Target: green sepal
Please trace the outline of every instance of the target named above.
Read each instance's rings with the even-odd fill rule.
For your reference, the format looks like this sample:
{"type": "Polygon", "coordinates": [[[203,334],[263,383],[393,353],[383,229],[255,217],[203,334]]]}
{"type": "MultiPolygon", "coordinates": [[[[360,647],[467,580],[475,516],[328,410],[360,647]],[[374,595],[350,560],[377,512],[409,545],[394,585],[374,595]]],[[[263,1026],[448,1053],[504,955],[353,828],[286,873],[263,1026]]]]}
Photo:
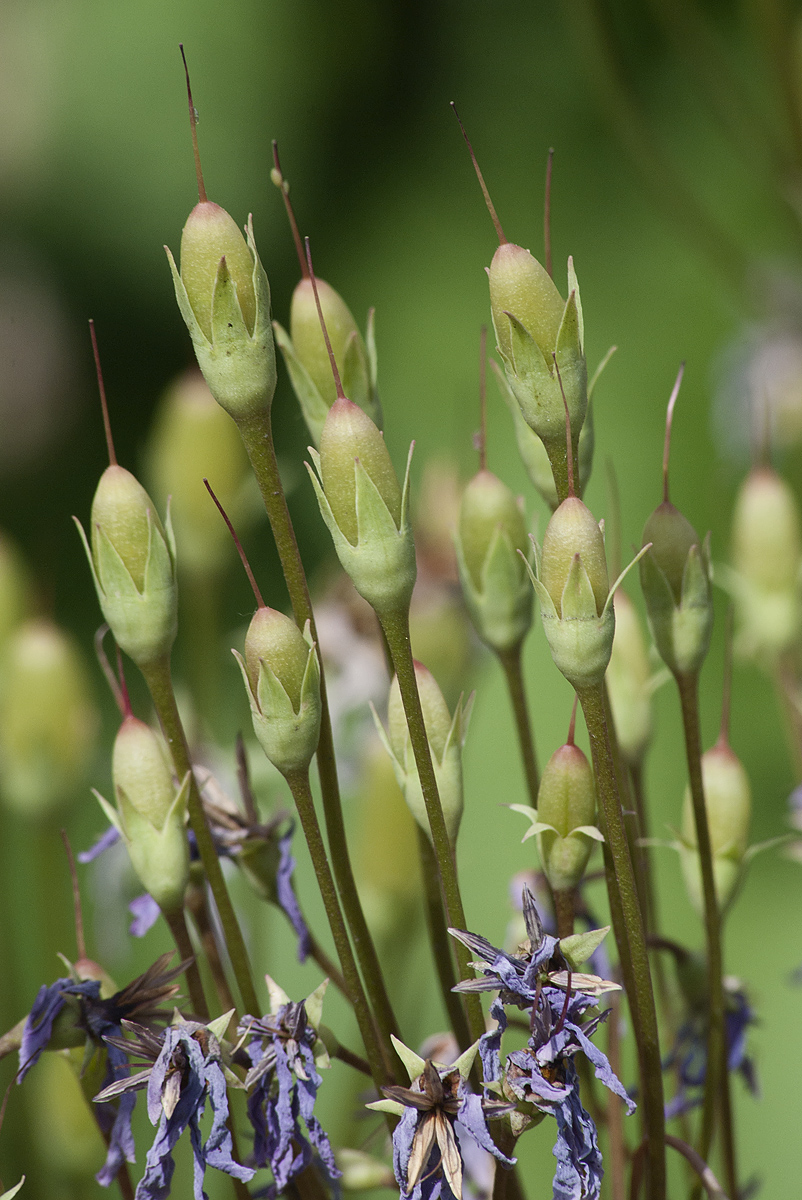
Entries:
{"type": "Polygon", "coordinates": [[[598,828],[594,825],[581,825],[573,828],[567,836],[569,837],[580,834],[598,842],[603,843],[605,840],[604,836],[598,828]]]}
{"type": "Polygon", "coordinates": [[[599,929],[592,930],[582,933],[574,934],[560,940],[560,949],[567,960],[572,969],[578,968],[581,964],[589,959],[610,931],[610,925],[599,929]]]}
{"type": "Polygon", "coordinates": [[[587,572],[579,555],[574,555],[561,596],[561,615],[563,621],[576,621],[583,622],[597,617],[595,595],[587,572]]]}
{"type": "Polygon", "coordinates": [[[391,1041],[398,1056],[408,1073],[410,1083],[422,1075],[425,1068],[425,1060],[421,1058],[418,1054],[408,1047],[396,1037],[391,1034],[391,1041]]]}
{"type": "Polygon", "coordinates": [[[275,1015],[281,1007],[290,1003],[290,998],[287,994],[273,978],[266,973],[264,977],[268,993],[270,1007],[269,1011],[271,1015],[275,1015]]]}
{"type": "Polygon", "coordinates": [[[567,276],[569,299],[573,294],[578,332],[578,345],[580,354],[584,354],[584,322],[578,280],[574,265],[573,256],[569,256],[567,263],[567,276]]]}
{"type": "Polygon", "coordinates": [[[478,1039],[470,1046],[449,1066],[449,1070],[457,1069],[463,1080],[467,1081],[475,1061],[481,1039],[478,1039]]]}
{"type": "Polygon", "coordinates": [[[22,1175],[20,1181],[15,1185],[9,1189],[5,1190],[0,1196],[0,1200],[12,1200],[19,1192],[26,1180],[26,1176],[22,1175]]]}
{"type": "Polygon", "coordinates": [[[482,641],[499,654],[519,646],[531,627],[533,616],[533,597],[517,551],[506,532],[499,527],[494,534],[481,569],[481,589],[476,588],[466,562],[459,532],[455,531],[454,540],[462,589],[471,620],[482,641]]]}
{"type": "Polygon", "coordinates": [[[403,487],[399,528],[378,489],[360,462],[355,460],[355,502],[357,526],[357,543],[353,545],[340,530],[320,482],[320,459],[316,450],[309,448],[317,473],[306,463],[323,519],[332,537],[339,560],[358,591],[380,616],[408,609],[416,577],[415,549],[409,518],[409,479],[414,442],[410,447],[403,487]]]}
{"type": "MultiPolygon", "coordinates": [[[[565,306],[555,349],[556,361],[562,383],[571,423],[572,440],[576,443],[585,419],[588,404],[587,387],[587,370],[582,345],[582,337],[580,329],[580,315],[577,303],[577,292],[571,291],[565,306]]],[[[554,379],[559,396],[564,430],[564,408],[559,380],[554,379]]]]}
{"type": "Polygon", "coordinates": [[[322,1019],[322,1011],[325,994],[329,984],[329,979],[326,978],[311,992],[304,1002],[308,1022],[316,1031],[319,1027],[322,1019]]]}
{"type": "Polygon", "coordinates": [[[404,1114],[407,1108],[399,1101],[388,1099],[382,1099],[382,1100],[366,1103],[365,1106],[369,1110],[387,1113],[401,1118],[404,1114]]]}
{"type": "Polygon", "coordinates": [[[230,1021],[236,1010],[233,1008],[226,1013],[210,1021],[206,1024],[206,1028],[214,1035],[218,1042],[222,1042],[230,1021]]]}

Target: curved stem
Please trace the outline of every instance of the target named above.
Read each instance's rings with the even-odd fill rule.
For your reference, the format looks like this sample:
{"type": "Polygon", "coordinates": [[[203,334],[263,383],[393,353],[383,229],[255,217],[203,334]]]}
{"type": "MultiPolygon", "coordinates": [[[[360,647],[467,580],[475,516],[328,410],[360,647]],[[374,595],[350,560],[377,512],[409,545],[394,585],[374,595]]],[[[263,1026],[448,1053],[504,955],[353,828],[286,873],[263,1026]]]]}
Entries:
{"type": "MultiPolygon", "coordinates": [[[[432,836],[434,856],[437,864],[448,921],[452,927],[462,930],[467,929],[457,874],[455,856],[449,839],[433,766],[418,689],[410,641],[408,612],[378,614],[390,651],[399,687],[432,836]]],[[[471,1040],[481,1037],[485,1028],[478,996],[468,993],[464,998],[471,1040]]],[[[458,942],[455,948],[461,979],[472,979],[467,949],[458,942]]]]}
{"type": "Polygon", "coordinates": [[[307,843],[337,952],[340,960],[349,997],[357,1019],[374,1081],[377,1087],[392,1081],[393,1071],[387,1050],[378,1035],[359,974],[338,898],[332,873],[315,811],[307,772],[297,772],[286,776],[299,816],[307,843]]]}
{"type": "Polygon", "coordinates": [[[497,655],[504,671],[515,719],[518,738],[530,802],[532,807],[536,808],[539,785],[539,777],[534,740],[527,703],[522,668],[522,642],[518,646],[497,655]]]}
{"type": "Polygon", "coordinates": [[[600,806],[604,816],[606,845],[612,862],[620,907],[618,919],[623,920],[624,930],[618,946],[625,945],[629,963],[622,962],[638,1049],[643,1116],[648,1148],[649,1200],[666,1200],[665,1127],[662,1070],[656,1012],[642,917],[626,835],[607,726],[604,687],[602,683],[578,691],[589,735],[600,806]]]}
{"type": "Polygon", "coordinates": [[[455,943],[448,935],[442,901],[437,864],[431,845],[423,829],[417,826],[421,870],[424,892],[427,922],[432,952],[446,1010],[455,1036],[462,1052],[472,1043],[464,1009],[457,994],[452,991],[457,982],[453,964],[452,953],[455,943]]]}
{"type": "Polygon", "coordinates": [[[341,971],[323,949],[314,935],[310,931],[309,940],[309,952],[310,956],[342,994],[348,998],[349,994],[345,979],[341,971]]]}
{"type": "Polygon", "coordinates": [[[184,973],[190,1000],[194,1014],[205,1022],[209,1020],[210,1015],[197,962],[187,928],[183,908],[170,913],[161,910],[173,936],[180,958],[188,963],[184,973]]]}
{"type": "MultiPolygon", "coordinates": [[[[390,1034],[400,1035],[373,940],[366,921],[357,889],[345,833],[323,665],[321,661],[321,731],[316,757],[328,840],[337,885],[367,992],[387,1049],[390,1054],[390,1034]]],[[[290,597],[294,618],[300,629],[309,619],[312,638],[318,642],[312,606],[302,561],[278,471],[269,414],[263,414],[237,422],[267,512],[290,597]]]]}
{"type": "Polygon", "coordinates": [[[222,1012],[226,1012],[236,1007],[228,982],[220,955],[211,914],[209,894],[204,885],[190,887],[188,891],[186,905],[193,918],[211,973],[222,1012]]]}
{"type": "MultiPolygon", "coordinates": [[[[666,1144],[683,1155],[698,1176],[701,1183],[711,1200],[728,1200],[728,1197],[712,1170],[696,1151],[684,1141],[666,1133],[666,1144]]],[[[629,1200],[637,1200],[641,1187],[646,1146],[644,1141],[638,1148],[633,1156],[629,1195],[629,1200]]]]}
{"type": "Polygon", "coordinates": [[[711,844],[704,793],[701,758],[698,693],[698,674],[676,676],[681,705],[688,771],[702,881],[708,976],[708,1028],[704,1101],[699,1149],[700,1158],[707,1160],[713,1140],[717,1108],[721,1116],[722,1148],[727,1186],[732,1195],[738,1195],[732,1121],[726,1037],[720,914],[716,897],[711,844]]]}
{"type": "Polygon", "coordinates": [[[176,703],[170,671],[169,659],[165,657],[142,669],[165,737],[169,747],[177,777],[181,781],[189,772],[189,790],[188,809],[190,825],[195,836],[203,868],[214,896],[234,974],[245,1010],[254,1014],[260,1011],[247,952],[242,934],[228,891],[206,817],[192,766],[185,734],[176,703]]]}

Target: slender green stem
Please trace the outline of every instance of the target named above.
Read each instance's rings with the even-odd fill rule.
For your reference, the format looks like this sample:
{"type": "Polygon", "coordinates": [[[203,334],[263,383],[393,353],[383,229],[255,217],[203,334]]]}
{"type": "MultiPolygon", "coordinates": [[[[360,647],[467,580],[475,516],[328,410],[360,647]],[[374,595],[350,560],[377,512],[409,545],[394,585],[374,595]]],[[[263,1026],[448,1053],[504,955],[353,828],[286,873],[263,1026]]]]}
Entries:
{"type": "Polygon", "coordinates": [[[676,676],[682,712],[688,771],[702,881],[708,976],[708,1026],[705,1089],[699,1152],[702,1159],[707,1161],[713,1140],[717,1109],[721,1116],[722,1150],[727,1188],[733,1196],[738,1196],[726,1037],[720,914],[716,897],[712,853],[702,775],[698,693],[698,674],[676,676]]]}
{"type": "Polygon", "coordinates": [[[194,921],[211,973],[220,1006],[221,1012],[226,1012],[237,1006],[231,992],[220,955],[210,910],[208,893],[204,885],[189,887],[187,895],[186,906],[194,921]]]}
{"type": "MultiPolygon", "coordinates": [[[[381,1033],[389,1052],[391,1034],[400,1035],[373,940],[366,921],[357,889],[345,833],[323,665],[321,661],[321,733],[316,755],[327,834],[336,881],[366,989],[381,1033]]],[[[294,618],[300,629],[309,619],[312,638],[318,642],[310,596],[302,562],[279,474],[269,414],[238,421],[238,427],[260,490],[270,523],[290,597],[294,618]]]]}
{"type": "Polygon", "coordinates": [[[309,944],[309,952],[310,956],[342,994],[348,997],[349,993],[343,974],[330,957],[325,952],[314,935],[310,933],[309,944]]]}
{"type": "Polygon", "coordinates": [[[189,772],[189,789],[188,810],[190,825],[195,836],[203,868],[212,891],[220,919],[230,959],[245,1010],[256,1015],[260,1012],[249,960],[243,937],[228,891],[206,817],[192,766],[185,734],[176,703],[170,671],[169,659],[165,657],[142,669],[171,754],[176,775],[181,781],[189,772]]]}
{"type": "MultiPolygon", "coordinates": [[[[433,852],[437,864],[448,921],[452,927],[462,930],[467,929],[458,880],[455,857],[448,834],[436,780],[422,711],[410,641],[408,612],[378,614],[391,654],[402,700],[432,836],[433,852]]],[[[464,998],[471,1040],[481,1037],[485,1028],[478,996],[468,993],[464,998]]],[[[461,980],[472,978],[467,949],[460,942],[455,947],[461,980]]]]}
{"type": "Polygon", "coordinates": [[[517,732],[528,792],[531,805],[536,808],[539,786],[539,775],[533,734],[527,704],[522,668],[522,642],[507,652],[497,654],[504,671],[515,719],[517,732]]]}
{"type": "MultiPolygon", "coordinates": [[[[517,1139],[513,1133],[508,1119],[502,1119],[493,1123],[492,1132],[493,1140],[497,1147],[508,1157],[513,1157],[515,1145],[517,1139]]],[[[514,1171],[507,1168],[497,1161],[495,1167],[493,1187],[491,1200],[506,1200],[513,1189],[508,1186],[514,1180],[514,1171]]]]}
{"type": "Polygon", "coordinates": [[[562,890],[554,890],[552,894],[554,903],[557,926],[557,934],[559,938],[568,938],[574,933],[575,911],[575,892],[573,888],[562,890]]]}
{"type": "Polygon", "coordinates": [[[457,982],[452,956],[455,943],[448,935],[440,888],[437,864],[431,845],[424,831],[418,825],[417,829],[427,922],[432,952],[443,998],[452,1029],[461,1050],[466,1050],[472,1041],[464,1010],[457,994],[452,991],[457,982]]]}
{"type": "Polygon", "coordinates": [[[341,965],[349,997],[357,1019],[374,1081],[378,1088],[392,1081],[393,1071],[387,1048],[379,1037],[361,980],[343,916],[316,813],[309,783],[308,771],[290,774],[286,778],[293,796],[307,843],[337,952],[341,965]]]}
{"type": "Polygon", "coordinates": [[[631,980],[625,975],[638,1048],[643,1116],[648,1145],[649,1200],[666,1200],[665,1127],[662,1069],[656,1011],[641,911],[638,900],[634,871],[628,847],[607,725],[604,684],[598,685],[578,691],[589,735],[600,803],[604,813],[606,842],[612,861],[630,962],[631,980]]]}
{"type": "MultiPolygon", "coordinates": [[[[610,1092],[607,1097],[607,1125],[609,1141],[611,1194],[611,1200],[625,1200],[625,1171],[627,1150],[623,1124],[623,1100],[610,1092]]],[[[607,1055],[615,1075],[621,1078],[620,1021],[621,993],[616,992],[611,995],[611,1013],[606,1025],[607,1033],[607,1055]]]]}
{"type": "Polygon", "coordinates": [[[203,1021],[208,1021],[210,1015],[197,962],[187,928],[183,908],[169,913],[162,909],[163,916],[173,935],[180,958],[188,963],[184,973],[190,1000],[194,1014],[203,1021]]]}

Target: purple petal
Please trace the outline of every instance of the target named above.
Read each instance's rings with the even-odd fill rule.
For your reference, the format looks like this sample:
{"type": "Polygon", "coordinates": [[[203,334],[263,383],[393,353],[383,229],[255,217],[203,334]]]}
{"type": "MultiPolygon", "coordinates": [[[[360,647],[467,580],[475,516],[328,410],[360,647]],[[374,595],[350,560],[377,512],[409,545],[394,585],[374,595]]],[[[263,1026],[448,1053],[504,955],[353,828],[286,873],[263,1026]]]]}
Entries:
{"type": "Polygon", "coordinates": [[[593,1064],[596,1077],[610,1090],[624,1100],[627,1105],[628,1114],[632,1113],[637,1106],[628,1094],[623,1085],[613,1071],[607,1058],[603,1051],[588,1039],[578,1025],[572,1027],[586,1056],[593,1064]]]}
{"type": "Polygon", "coordinates": [[[120,834],[116,827],[112,825],[104,832],[88,850],[78,853],[77,858],[80,863],[85,864],[91,862],[101,854],[117,842],[120,838],[120,834]]]}
{"type": "Polygon", "coordinates": [[[393,1133],[393,1165],[394,1173],[402,1195],[407,1195],[407,1170],[412,1150],[419,1115],[416,1109],[407,1106],[393,1133]]]}
{"type": "Polygon", "coordinates": [[[310,933],[300,910],[292,884],[292,877],[296,864],[290,849],[294,828],[294,822],[287,833],[278,841],[280,856],[276,876],[276,893],[279,904],[287,916],[298,938],[298,958],[301,963],[305,962],[310,952],[310,933]]]}
{"type": "Polygon", "coordinates": [[[580,1103],[575,1067],[570,1063],[569,1070],[574,1085],[566,1101],[555,1110],[558,1127],[558,1137],[553,1153],[558,1162],[553,1182],[553,1200],[598,1200],[603,1172],[601,1155],[598,1146],[595,1125],[580,1103]]]}
{"type": "MultiPolygon", "coordinates": [[[[109,1134],[109,1144],[105,1163],[96,1176],[97,1183],[106,1188],[111,1185],[124,1161],[135,1162],[135,1146],[131,1122],[136,1100],[136,1093],[127,1093],[120,1096],[117,1106],[111,1103],[96,1105],[96,1114],[99,1122],[109,1134]]],[[[108,1065],[103,1087],[130,1074],[126,1054],[120,1048],[107,1045],[108,1065]]],[[[118,1037],[121,1033],[120,1028],[110,1023],[108,1031],[118,1037]]]]}
{"type": "Polygon", "coordinates": [[[150,895],[146,893],[133,899],[128,905],[128,909],[134,918],[129,927],[129,933],[135,937],[142,937],[151,929],[158,919],[161,911],[157,903],[150,895]]]}
{"type": "Polygon", "coordinates": [[[36,1062],[51,1040],[54,1022],[64,1006],[66,995],[71,994],[96,998],[99,994],[99,984],[95,981],[85,981],[77,984],[69,978],[63,978],[56,981],[51,986],[43,985],[40,989],[24,1025],[19,1052],[19,1068],[16,1082],[21,1083],[26,1074],[36,1062]]]}
{"type": "MultiPolygon", "coordinates": [[[[201,1161],[246,1183],[253,1178],[255,1171],[236,1162],[232,1155],[233,1150],[232,1137],[226,1123],[229,1113],[226,1084],[221,1064],[213,1059],[207,1062],[205,1070],[205,1078],[213,1114],[212,1127],[202,1151],[201,1161]]],[[[199,1161],[196,1154],[196,1166],[199,1161]]]]}
{"type": "Polygon", "coordinates": [[[462,1097],[457,1117],[479,1146],[490,1153],[506,1167],[512,1167],[517,1160],[506,1156],[495,1144],[489,1131],[483,1109],[481,1097],[473,1093],[468,1092],[466,1088],[462,1097]]]}

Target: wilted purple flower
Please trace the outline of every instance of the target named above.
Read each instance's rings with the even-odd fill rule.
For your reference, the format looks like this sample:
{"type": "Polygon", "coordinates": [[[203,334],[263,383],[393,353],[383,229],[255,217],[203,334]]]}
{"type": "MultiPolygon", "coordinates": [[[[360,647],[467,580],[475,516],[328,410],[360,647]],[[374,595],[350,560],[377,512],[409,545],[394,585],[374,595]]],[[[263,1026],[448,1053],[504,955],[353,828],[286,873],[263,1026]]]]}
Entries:
{"type": "Polygon", "coordinates": [[[252,1035],[246,1050],[253,1066],[246,1077],[246,1087],[253,1087],[246,1106],[254,1132],[253,1162],[259,1167],[270,1167],[275,1181],[267,1194],[276,1195],[284,1191],[291,1179],[310,1164],[316,1151],[324,1171],[332,1181],[340,1176],[328,1137],[313,1112],[318,1090],[322,1081],[315,1063],[316,1030],[309,1022],[304,1002],[288,1002],[276,1006],[276,1011],[261,1018],[245,1017],[239,1028],[240,1035],[252,1035]],[[306,1134],[299,1123],[302,1117],[306,1134]]]}
{"type": "Polygon", "coordinates": [[[370,1107],[391,1107],[401,1118],[393,1134],[393,1162],[395,1175],[404,1200],[435,1200],[442,1195],[461,1200],[463,1171],[461,1139],[469,1138],[507,1167],[513,1166],[516,1160],[509,1158],[495,1145],[487,1126],[488,1120],[511,1112],[515,1105],[481,1097],[470,1091],[462,1070],[463,1058],[455,1066],[440,1068],[428,1059],[423,1062],[421,1074],[412,1080],[408,1088],[394,1086],[381,1089],[388,1101],[370,1107]]]}
{"type": "MultiPolygon", "coordinates": [[[[159,1006],[177,993],[179,987],[172,982],[187,964],[167,969],[173,955],[169,953],[160,957],[147,972],[110,998],[102,999],[98,980],[77,981],[67,978],[41,989],[25,1024],[20,1051],[19,1082],[46,1048],[56,1049],[86,1041],[94,1044],[95,1051],[106,1054],[105,1091],[127,1079],[128,1065],[125,1053],[115,1042],[122,1034],[121,1023],[126,1017],[137,1016],[141,1021],[158,1024],[169,1017],[159,1006]]],[[[134,1162],[134,1141],[130,1124],[136,1095],[118,1091],[119,1104],[104,1102],[98,1107],[97,1120],[108,1141],[107,1159],[95,1178],[103,1186],[110,1186],[124,1161],[134,1162]]]]}
{"type": "MultiPolygon", "coordinates": [[[[701,1104],[706,1076],[707,1017],[703,1011],[692,1012],[679,1029],[671,1053],[664,1063],[664,1069],[672,1068],[677,1074],[678,1086],[677,1093],[666,1106],[666,1118],[671,1119],[701,1104]]],[[[755,1024],[756,1018],[743,988],[737,980],[728,977],[725,981],[725,1025],[729,1071],[740,1074],[748,1090],[755,1096],[759,1095],[759,1086],[753,1060],[747,1051],[747,1033],[749,1026],[755,1024]]]]}

